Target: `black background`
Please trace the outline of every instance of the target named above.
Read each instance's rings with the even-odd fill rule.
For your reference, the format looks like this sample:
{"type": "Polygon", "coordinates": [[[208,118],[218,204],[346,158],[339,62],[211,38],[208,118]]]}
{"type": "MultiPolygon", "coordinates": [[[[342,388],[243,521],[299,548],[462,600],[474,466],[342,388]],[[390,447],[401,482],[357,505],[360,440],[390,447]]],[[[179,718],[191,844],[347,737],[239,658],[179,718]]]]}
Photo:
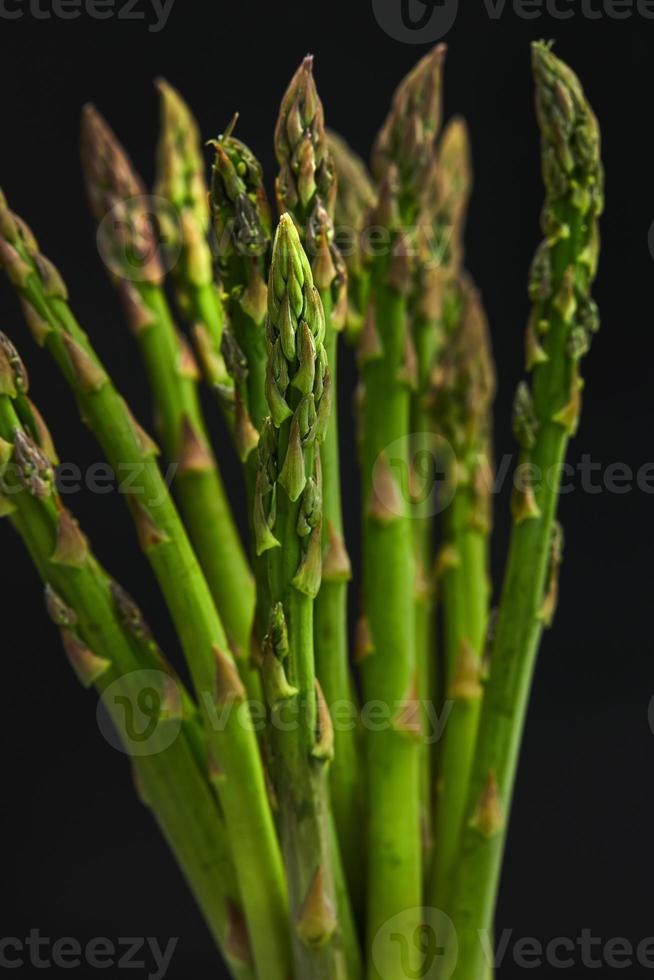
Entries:
{"type": "MultiPolygon", "coordinates": [[[[12,206],[27,219],[69,283],[74,308],[141,419],[148,419],[149,406],[138,358],[99,258],[83,195],[77,149],[78,113],[85,100],[95,101],[125,142],[146,179],[151,180],[158,113],[152,79],[162,73],[189,98],[207,138],[220,131],[236,108],[242,113],[237,135],[249,142],[273,177],[272,130],[280,97],[301,56],[311,50],[328,121],[366,155],[398,80],[426,49],[393,41],[378,27],[368,1],[326,4],[214,4],[177,0],[165,30],[153,34],[144,21],[50,20],[0,18],[0,181],[12,206]]],[[[654,739],[648,724],[648,702],[654,693],[650,618],[654,500],[644,491],[588,494],[577,485],[560,506],[568,540],[557,619],[542,648],[521,763],[498,915],[498,930],[513,929],[513,937],[578,937],[585,927],[604,940],[622,935],[636,942],[654,933],[651,896],[654,739]]],[[[602,124],[607,175],[607,208],[603,223],[604,250],[596,293],[604,325],[584,369],[588,380],[582,426],[570,453],[573,464],[585,453],[604,468],[619,461],[636,469],[654,459],[651,400],[653,259],[647,245],[654,204],[649,133],[654,72],[654,21],[583,18],[523,20],[508,6],[496,21],[476,2],[460,13],[448,37],[445,113],[464,112],[472,128],[476,175],[468,237],[468,263],[482,290],[491,320],[500,385],[496,416],[498,457],[513,450],[509,406],[522,369],[522,333],[528,309],[525,282],[535,246],[542,195],[529,60],[529,41],[553,36],[557,52],[575,66],[602,124]]],[[[134,799],[126,761],[106,744],[95,722],[95,698],[77,688],[41,607],[39,582],[9,527],[0,528],[2,796],[0,823],[0,935],[22,937],[33,927],[48,937],[180,936],[169,977],[221,976],[208,934],[148,813],[134,799]]],[[[143,604],[164,646],[176,657],[169,623],[117,495],[82,494],[67,500],[92,534],[97,553],[143,604]]],[[[53,366],[26,335],[11,290],[0,283],[0,326],[19,343],[31,370],[33,395],[51,422],[61,457],[86,466],[100,458],[53,366]]],[[[342,398],[350,547],[358,564],[356,540],[357,490],[348,398],[342,398]]],[[[493,570],[499,581],[508,530],[507,488],[498,498],[493,570]]],[[[227,482],[238,496],[237,468],[218,425],[227,482]]],[[[525,972],[506,964],[501,979],[525,972]]],[[[534,976],[559,975],[543,966],[534,976]]],[[[587,975],[581,964],[567,974],[587,975]]],[[[628,975],[650,975],[634,966],[628,975]]]]}

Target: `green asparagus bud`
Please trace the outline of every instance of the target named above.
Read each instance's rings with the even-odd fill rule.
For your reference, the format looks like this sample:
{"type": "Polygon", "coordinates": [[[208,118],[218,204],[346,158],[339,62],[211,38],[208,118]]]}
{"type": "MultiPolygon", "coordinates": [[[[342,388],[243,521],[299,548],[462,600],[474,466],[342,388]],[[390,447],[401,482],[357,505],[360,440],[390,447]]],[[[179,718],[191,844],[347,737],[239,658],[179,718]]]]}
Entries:
{"type": "Polygon", "coordinates": [[[283,98],[275,131],[275,149],[280,169],[276,187],[280,212],[289,211],[301,225],[315,217],[316,210],[322,207],[333,218],[336,195],[336,180],[333,163],[326,139],[323,108],[317,92],[313,75],[313,56],[307,56],[295,74],[283,98]]]}
{"type": "Polygon", "coordinates": [[[236,121],[235,117],[225,134],[210,142],[215,151],[211,185],[211,208],[220,259],[222,263],[234,254],[245,257],[265,256],[271,241],[271,220],[269,206],[263,182],[263,173],[260,163],[245,144],[231,135],[236,121]]]}
{"type": "Polygon", "coordinates": [[[139,281],[160,284],[164,276],[152,214],[145,186],[135,172],[130,160],[114,134],[106,122],[92,105],[88,104],[83,108],[81,126],[81,153],[88,198],[93,216],[99,223],[111,212],[112,220],[103,223],[104,245],[109,249],[111,269],[129,283],[134,277],[137,268],[139,281]]]}
{"type": "Polygon", "coordinates": [[[162,78],[155,82],[161,98],[161,115],[160,136],[157,152],[157,175],[154,192],[171,202],[184,221],[186,215],[192,217],[203,235],[207,234],[210,219],[201,138],[197,123],[188,106],[177,91],[162,78]]]}
{"type": "Polygon", "coordinates": [[[331,290],[336,314],[332,319],[335,327],[342,327],[346,296],[346,269],[339,251],[335,244],[333,219],[336,201],[336,175],[324,125],[324,114],[313,76],[313,57],[306,56],[293,78],[282,101],[275,131],[275,150],[280,169],[276,184],[279,211],[291,214],[299,229],[306,250],[311,259],[314,278],[319,290],[331,290]]]}
{"type": "Polygon", "coordinates": [[[391,166],[397,166],[401,188],[401,213],[406,220],[413,220],[426,189],[433,162],[434,142],[441,125],[442,109],[442,72],[447,46],[439,44],[421,60],[403,80],[396,90],[390,111],[377,137],[372,156],[372,171],[380,184],[391,166]]]}
{"type": "Polygon", "coordinates": [[[271,267],[266,334],[268,350],[268,361],[266,390],[272,422],[263,431],[259,447],[259,473],[255,497],[255,527],[258,554],[277,546],[280,542],[274,532],[276,487],[281,485],[292,503],[302,496],[303,520],[309,521],[307,495],[311,496],[311,530],[306,551],[299,568],[296,587],[315,595],[320,579],[319,521],[314,514],[319,493],[311,476],[314,466],[316,447],[323,437],[330,404],[330,379],[324,348],[325,322],[319,294],[314,284],[310,267],[291,217],[283,213],[276,234],[271,267]]]}
{"type": "Polygon", "coordinates": [[[172,211],[162,206],[156,209],[162,239],[173,257],[179,257],[172,267],[177,299],[181,310],[189,321],[202,323],[209,327],[215,344],[219,348],[222,319],[219,296],[213,284],[213,261],[207,237],[210,220],[203,154],[199,129],[191,111],[178,92],[161,78],[156,83],[161,97],[161,112],[160,135],[157,151],[157,175],[154,194],[172,205],[172,211]]]}
{"type": "MultiPolygon", "coordinates": [[[[232,135],[238,117],[234,116],[225,133],[212,142],[215,153],[212,175],[210,201],[217,258],[232,329],[247,362],[248,380],[240,389],[242,412],[252,429],[259,431],[267,414],[264,393],[266,355],[263,328],[267,305],[266,267],[271,237],[270,211],[264,187],[262,169],[257,159],[247,146],[232,135]]],[[[248,489],[252,495],[252,475],[250,471],[248,489]]]]}

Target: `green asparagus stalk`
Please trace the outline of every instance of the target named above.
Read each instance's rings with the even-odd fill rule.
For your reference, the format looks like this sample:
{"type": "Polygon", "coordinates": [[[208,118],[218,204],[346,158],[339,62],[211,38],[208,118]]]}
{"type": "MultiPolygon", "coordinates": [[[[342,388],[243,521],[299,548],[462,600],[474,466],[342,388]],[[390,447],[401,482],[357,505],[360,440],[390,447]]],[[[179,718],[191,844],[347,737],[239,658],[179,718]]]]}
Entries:
{"type": "Polygon", "coordinates": [[[215,151],[210,196],[219,270],[225,291],[231,329],[245,359],[247,370],[244,392],[240,392],[237,384],[237,395],[244,399],[247,412],[253,426],[259,433],[268,414],[265,392],[266,353],[264,328],[267,300],[266,282],[271,235],[271,217],[263,182],[262,168],[255,156],[246,145],[232,135],[236,116],[225,133],[211,143],[215,151]]]}
{"type": "Polygon", "coordinates": [[[482,663],[489,612],[489,551],[491,475],[491,408],[494,391],[494,374],[487,323],[478,293],[464,275],[450,291],[449,303],[457,309],[456,332],[448,340],[438,363],[433,406],[441,431],[454,451],[449,479],[456,482],[453,499],[444,516],[444,548],[449,556],[449,569],[445,571],[443,585],[446,626],[447,697],[453,704],[446,728],[439,769],[436,826],[436,850],[431,887],[431,904],[436,908],[448,910],[449,891],[464,820],[482,698],[482,663]]]}
{"type": "MultiPolygon", "coordinates": [[[[362,423],[364,600],[371,643],[361,667],[366,702],[382,702],[393,713],[387,729],[367,732],[368,829],[372,856],[368,878],[368,934],[373,938],[385,923],[401,912],[408,936],[419,926],[422,897],[422,864],[420,826],[420,766],[422,729],[414,635],[414,587],[415,567],[407,485],[399,483],[408,471],[408,440],[411,392],[416,383],[415,352],[408,326],[408,303],[412,282],[410,234],[405,229],[415,223],[439,125],[442,49],[431,52],[399,86],[390,113],[378,137],[374,154],[374,171],[380,183],[378,201],[370,223],[388,229],[391,254],[376,256],[372,270],[372,297],[358,348],[364,388],[362,423]]],[[[375,962],[369,963],[369,980],[380,980],[375,962]]]]}
{"type": "Polygon", "coordinates": [[[597,267],[599,248],[598,220],[602,209],[603,181],[598,124],[576,76],[543,42],[533,45],[537,116],[541,132],[543,173],[546,193],[542,222],[545,238],[536,255],[531,275],[530,294],[534,305],[527,332],[527,366],[533,373],[532,389],[522,384],[516,402],[515,430],[520,441],[523,462],[531,464],[529,481],[520,481],[513,505],[514,525],[491,658],[491,671],[483,706],[468,804],[468,819],[461,842],[452,913],[459,937],[458,974],[465,980],[478,980],[483,974],[484,956],[477,931],[491,928],[509,810],[535,658],[543,627],[549,624],[554,613],[558,567],[561,557],[561,539],[555,522],[560,474],[569,438],[575,431],[580,409],[580,360],[598,326],[598,312],[590,294],[597,267]]]}
{"type": "Polygon", "coordinates": [[[366,252],[366,220],[376,198],[372,179],[365,164],[340,135],[327,130],[328,146],[332,156],[337,177],[337,190],[334,215],[336,238],[347,267],[348,281],[348,300],[344,331],[349,342],[356,342],[361,332],[370,288],[369,264],[366,252]]]}
{"type": "Polygon", "coordinates": [[[217,942],[227,958],[234,978],[254,978],[240,908],[240,899],[222,816],[208,778],[205,740],[197,727],[197,710],[156,645],[136,605],[99,565],[74,517],[64,507],[55,489],[53,444],[38,412],[27,397],[27,375],[13,344],[0,333],[0,470],[2,510],[23,540],[46,587],[47,608],[60,633],[66,654],[79,680],[86,687],[94,686],[103,699],[134,766],[136,781],[170,845],[217,942]],[[149,716],[147,745],[141,741],[136,754],[123,704],[139,705],[146,694],[157,696],[149,716]]]}
{"type": "MultiPolygon", "coordinates": [[[[490,413],[494,384],[487,325],[479,297],[462,270],[464,225],[472,179],[469,140],[464,121],[455,117],[443,131],[422,215],[425,239],[421,244],[418,307],[414,328],[420,384],[413,405],[413,429],[427,441],[431,431],[446,439],[449,448],[439,447],[453,497],[443,516],[443,546],[437,567],[442,578],[445,649],[444,696],[453,704],[439,758],[437,813],[437,850],[433,864],[431,902],[437,908],[446,908],[446,885],[449,881],[463,819],[481,700],[480,672],[489,605],[490,456],[490,413]]],[[[432,662],[431,592],[421,589],[416,606],[419,673],[422,687],[433,682],[428,667],[432,662]]],[[[423,516],[424,502],[414,506],[416,558],[422,569],[432,566],[433,522],[423,516]]]]}
{"type": "Polygon", "coordinates": [[[269,284],[267,332],[268,355],[267,396],[271,415],[261,435],[255,516],[258,551],[268,556],[272,603],[269,629],[264,642],[263,678],[272,717],[275,787],[280,809],[281,835],[289,882],[291,912],[295,930],[296,975],[307,979],[355,976],[346,921],[347,909],[337,906],[328,793],[328,766],[334,755],[334,735],[330,717],[315,671],[313,609],[321,578],[322,487],[319,448],[325,436],[331,403],[331,384],[324,346],[325,324],[321,300],[291,216],[282,214],[275,238],[269,284]]]}
{"type": "Polygon", "coordinates": [[[157,150],[157,175],[154,192],[174,207],[174,220],[166,220],[166,209],[160,217],[161,231],[166,237],[169,250],[179,250],[179,260],[173,265],[172,273],[179,308],[196,335],[201,335],[205,345],[211,352],[214,384],[225,384],[226,372],[222,354],[222,337],[225,321],[219,286],[214,283],[212,255],[208,240],[210,216],[201,137],[197,123],[190,109],[177,90],[163,79],[158,79],[156,84],[160,95],[160,135],[157,150]]]}
{"type": "Polygon", "coordinates": [[[185,653],[207,729],[211,751],[226,776],[220,785],[220,794],[257,969],[280,980],[287,980],[289,966],[284,875],[260,757],[243,687],[223,627],[199,565],[156,462],[156,447],[134,420],[69,307],[65,285],[53,264],[42,254],[28,226],[9,211],[4,196],[0,196],[0,264],[23,300],[26,319],[37,341],[48,347],[76,398],[84,419],[98,439],[115,473],[121,475],[127,469],[133,484],[127,498],[141,545],[157,577],[185,653]]]}
{"type": "MultiPolygon", "coordinates": [[[[236,429],[243,432],[241,457],[244,461],[252,546],[254,542],[253,514],[258,463],[255,449],[268,412],[265,390],[267,356],[264,327],[267,305],[267,278],[271,233],[270,211],[263,183],[262,167],[248,147],[232,135],[236,116],[226,131],[212,143],[215,150],[210,199],[219,268],[225,291],[230,327],[225,336],[230,349],[229,366],[233,378],[236,413],[236,429]]],[[[257,636],[261,639],[266,631],[270,605],[267,562],[264,556],[258,556],[254,545],[252,559],[257,589],[257,636]]],[[[205,372],[212,372],[205,349],[205,372]]]]}
{"type": "MultiPolygon", "coordinates": [[[[109,126],[92,106],[84,107],[81,131],[82,160],[91,211],[103,230],[105,248],[111,249],[113,278],[144,361],[154,400],[157,429],[168,461],[176,464],[174,487],[187,528],[248,687],[256,697],[257,688],[248,665],[255,600],[253,580],[207,434],[197,388],[197,370],[188,346],[174,325],[162,286],[164,274],[150,218],[150,206],[143,184],[109,126]],[[146,258],[140,266],[133,263],[134,254],[146,258]],[[104,220],[109,213],[115,217],[114,221],[104,220]]],[[[203,233],[190,207],[180,211],[182,225],[203,233]]],[[[187,270],[203,263],[190,260],[184,247],[184,266],[187,270]]],[[[167,146],[170,168],[175,150],[179,151],[177,144],[167,146]]],[[[201,288],[215,290],[210,282],[201,288]]],[[[176,163],[181,170],[183,156],[176,163]]]]}
{"type": "MultiPolygon", "coordinates": [[[[435,524],[433,494],[436,467],[448,465],[446,447],[437,444],[438,426],[434,425],[430,403],[438,359],[442,352],[447,329],[454,330],[456,325],[444,321],[458,315],[458,305],[451,298],[463,254],[463,227],[471,180],[469,147],[465,123],[455,118],[444,131],[427,180],[418,221],[416,289],[411,301],[412,335],[416,357],[416,387],[411,400],[411,475],[413,536],[416,567],[415,588],[415,635],[419,698],[424,719],[428,702],[433,698],[438,703],[443,684],[439,674],[435,649],[435,584],[433,579],[435,524]]],[[[422,746],[421,795],[423,835],[426,859],[432,848],[432,792],[435,752],[426,744],[422,746]]],[[[451,544],[445,554],[453,552],[451,544]]]]}
{"type": "MultiPolygon", "coordinates": [[[[275,149],[280,169],[276,184],[279,209],[292,215],[312,264],[313,278],[319,291],[325,317],[325,348],[333,391],[337,391],[338,335],[342,327],[347,298],[345,265],[334,242],[333,218],[336,192],[336,176],[325,133],[323,108],[315,86],[311,57],[306,57],[296,72],[283,98],[275,132],[275,149]]],[[[355,705],[348,655],[347,591],[352,569],[343,536],[338,424],[338,412],[334,409],[328,421],[324,444],[321,450],[323,493],[323,557],[322,584],[315,603],[315,650],[317,673],[331,712],[337,704],[355,705]]],[[[334,816],[345,870],[355,905],[360,905],[362,891],[361,832],[361,786],[356,727],[338,724],[334,733],[335,751],[330,777],[334,816]]]]}

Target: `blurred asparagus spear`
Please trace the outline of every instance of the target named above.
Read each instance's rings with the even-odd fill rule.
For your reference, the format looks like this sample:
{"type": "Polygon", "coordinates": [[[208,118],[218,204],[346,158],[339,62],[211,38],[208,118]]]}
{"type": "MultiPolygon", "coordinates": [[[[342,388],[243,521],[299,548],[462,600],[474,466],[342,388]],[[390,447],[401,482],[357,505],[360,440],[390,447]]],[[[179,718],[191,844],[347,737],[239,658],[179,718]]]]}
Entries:
{"type": "Polygon", "coordinates": [[[328,146],[332,156],[337,177],[337,189],[334,218],[337,242],[342,243],[340,247],[347,267],[348,279],[348,300],[345,330],[348,340],[355,342],[359,337],[367,304],[370,285],[366,220],[375,201],[375,191],[371,177],[364,163],[340,135],[327,130],[328,146]]]}
{"type": "MultiPolygon", "coordinates": [[[[254,584],[208,437],[197,388],[197,368],[186,341],[175,327],[163,289],[164,272],[151,220],[149,199],[125,152],[100,114],[91,106],[86,106],[82,115],[81,142],[83,166],[91,212],[101,225],[105,250],[111,253],[111,273],[144,361],[154,401],[157,429],[168,461],[176,464],[174,487],[188,531],[240,665],[242,674],[255,696],[258,692],[249,668],[251,634],[254,611],[254,584]],[[132,257],[141,256],[143,261],[135,264],[132,257]],[[110,213],[114,220],[105,220],[110,213]]],[[[189,209],[180,210],[182,228],[194,227],[200,235],[199,222],[189,214],[189,209]]],[[[177,146],[172,142],[166,147],[170,168],[177,146]]],[[[211,292],[214,285],[205,282],[201,289],[211,292]]],[[[185,266],[192,266],[185,245],[185,266]]],[[[175,165],[182,170],[183,158],[175,165]]]]}

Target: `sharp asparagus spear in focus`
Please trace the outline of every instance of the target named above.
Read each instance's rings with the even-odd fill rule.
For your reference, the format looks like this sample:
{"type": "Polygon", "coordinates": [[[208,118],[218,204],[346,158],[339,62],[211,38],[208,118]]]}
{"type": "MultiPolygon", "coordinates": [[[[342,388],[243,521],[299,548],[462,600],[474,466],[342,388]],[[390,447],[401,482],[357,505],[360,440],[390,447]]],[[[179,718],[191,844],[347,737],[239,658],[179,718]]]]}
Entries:
{"type": "MultiPolygon", "coordinates": [[[[283,98],[275,132],[275,149],[280,169],[276,184],[279,209],[291,213],[311,262],[313,277],[320,294],[325,316],[325,348],[333,392],[337,392],[338,336],[342,327],[347,299],[345,266],[334,241],[333,217],[336,193],[336,176],[325,132],[323,108],[314,82],[311,57],[306,57],[296,72],[283,98]]],[[[335,704],[349,704],[354,708],[355,698],[348,658],[347,598],[351,567],[343,537],[338,421],[338,413],[335,408],[328,421],[324,444],[321,450],[323,494],[323,561],[322,584],[315,603],[315,650],[317,672],[330,712],[335,704]]],[[[331,773],[331,787],[335,822],[348,881],[357,907],[361,901],[361,792],[357,727],[337,726],[335,733],[335,755],[331,773]]]]}
{"type": "Polygon", "coordinates": [[[268,356],[267,392],[270,414],[262,432],[259,450],[259,471],[255,509],[258,551],[268,555],[272,607],[264,647],[262,671],[272,719],[275,790],[279,801],[282,843],[287,867],[292,918],[295,928],[296,975],[325,980],[351,972],[356,959],[348,907],[338,907],[334,866],[339,857],[332,850],[327,769],[334,755],[333,725],[315,670],[313,616],[314,600],[320,588],[322,564],[322,485],[319,447],[325,438],[331,405],[331,383],[324,344],[325,322],[320,297],[291,216],[282,214],[275,239],[269,280],[267,334],[268,356]]]}

